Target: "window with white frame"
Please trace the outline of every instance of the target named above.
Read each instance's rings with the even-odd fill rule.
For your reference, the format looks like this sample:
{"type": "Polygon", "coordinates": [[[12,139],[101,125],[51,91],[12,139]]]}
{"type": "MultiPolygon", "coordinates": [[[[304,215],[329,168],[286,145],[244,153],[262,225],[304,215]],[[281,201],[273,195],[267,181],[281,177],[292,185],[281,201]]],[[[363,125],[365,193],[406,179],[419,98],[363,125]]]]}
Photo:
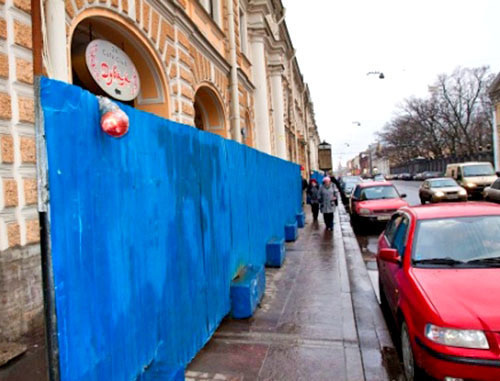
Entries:
{"type": "Polygon", "coordinates": [[[208,14],[213,18],[216,23],[220,25],[221,24],[220,9],[220,0],[199,0],[201,4],[208,14]]]}
{"type": "Polygon", "coordinates": [[[239,28],[240,44],[241,50],[243,54],[247,55],[248,51],[248,41],[247,24],[247,20],[245,11],[241,8],[239,10],[239,28]]]}

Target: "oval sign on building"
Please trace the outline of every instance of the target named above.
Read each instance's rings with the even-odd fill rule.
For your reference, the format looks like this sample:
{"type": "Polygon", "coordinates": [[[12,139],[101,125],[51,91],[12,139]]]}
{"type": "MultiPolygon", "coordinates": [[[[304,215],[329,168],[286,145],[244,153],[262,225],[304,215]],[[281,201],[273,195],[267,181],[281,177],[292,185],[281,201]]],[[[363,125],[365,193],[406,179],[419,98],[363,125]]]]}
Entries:
{"type": "Polygon", "coordinates": [[[133,63],[123,50],[106,40],[97,39],[90,42],[86,49],[86,64],[92,77],[101,89],[113,98],[123,101],[130,101],[136,98],[139,93],[140,87],[140,82],[138,73],[133,63]]]}

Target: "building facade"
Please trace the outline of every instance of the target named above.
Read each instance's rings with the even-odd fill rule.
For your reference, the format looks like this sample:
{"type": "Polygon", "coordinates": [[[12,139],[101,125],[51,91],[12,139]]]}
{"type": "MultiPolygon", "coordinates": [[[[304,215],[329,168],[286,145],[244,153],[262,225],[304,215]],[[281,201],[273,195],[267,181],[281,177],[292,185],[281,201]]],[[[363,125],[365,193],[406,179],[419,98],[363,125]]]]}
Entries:
{"type": "Polygon", "coordinates": [[[498,74],[491,86],[489,90],[489,95],[491,100],[493,104],[493,113],[492,117],[493,123],[493,144],[494,164],[496,171],[500,170],[500,119],[500,74],[498,74]]]}
{"type": "Polygon", "coordinates": [[[85,51],[90,42],[97,39],[109,41],[126,53],[137,69],[141,84],[139,95],[127,104],[136,108],[228,138],[301,165],[305,175],[318,167],[317,149],[320,142],[310,93],[301,73],[284,17],[284,9],[280,0],[49,0],[43,2],[20,0],[0,0],[0,157],[1,161],[0,226],[0,340],[16,340],[27,332],[41,326],[43,304],[41,288],[40,253],[39,243],[40,239],[37,205],[34,77],[41,75],[78,85],[98,95],[103,95],[85,65],[85,51]]]}

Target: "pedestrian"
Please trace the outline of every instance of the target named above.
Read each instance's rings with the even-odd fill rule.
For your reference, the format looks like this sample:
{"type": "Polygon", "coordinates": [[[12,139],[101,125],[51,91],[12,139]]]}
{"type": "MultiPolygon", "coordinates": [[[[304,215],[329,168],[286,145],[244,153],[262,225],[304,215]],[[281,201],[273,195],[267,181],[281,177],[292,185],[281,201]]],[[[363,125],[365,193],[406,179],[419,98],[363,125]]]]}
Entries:
{"type": "Polygon", "coordinates": [[[318,218],[319,210],[319,187],[317,182],[315,179],[311,179],[309,185],[307,192],[309,203],[310,203],[313,216],[313,221],[316,222],[318,218]]]}
{"type": "Polygon", "coordinates": [[[332,231],[333,229],[333,214],[335,210],[335,201],[336,199],[334,187],[329,176],[325,176],[323,180],[323,184],[320,188],[319,193],[319,198],[320,208],[324,218],[324,220],[327,230],[332,231]]]}
{"type": "MultiPolygon", "coordinates": [[[[341,190],[339,189],[341,189],[339,180],[332,174],[331,176],[330,174],[330,178],[332,182],[339,191],[341,190]]],[[[336,203],[334,204],[338,205],[337,201],[337,197],[336,199],[336,203]]]]}
{"type": "Polygon", "coordinates": [[[306,179],[302,177],[302,205],[306,204],[305,203],[305,199],[306,191],[308,187],[308,183],[306,179]]]}

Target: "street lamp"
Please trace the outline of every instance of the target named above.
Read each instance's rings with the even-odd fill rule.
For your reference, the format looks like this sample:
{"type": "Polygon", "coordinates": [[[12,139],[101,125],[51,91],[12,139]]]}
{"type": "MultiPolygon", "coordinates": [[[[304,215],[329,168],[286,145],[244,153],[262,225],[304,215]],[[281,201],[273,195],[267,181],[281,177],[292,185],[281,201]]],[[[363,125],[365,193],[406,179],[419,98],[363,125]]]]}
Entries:
{"type": "Polygon", "coordinates": [[[379,79],[384,79],[385,77],[383,73],[378,71],[372,71],[367,73],[367,77],[369,75],[378,75],[379,77],[379,79]]]}
{"type": "Polygon", "coordinates": [[[331,144],[330,144],[325,141],[323,141],[318,145],[318,149],[319,165],[320,170],[327,171],[332,169],[332,161],[331,144]]]}

